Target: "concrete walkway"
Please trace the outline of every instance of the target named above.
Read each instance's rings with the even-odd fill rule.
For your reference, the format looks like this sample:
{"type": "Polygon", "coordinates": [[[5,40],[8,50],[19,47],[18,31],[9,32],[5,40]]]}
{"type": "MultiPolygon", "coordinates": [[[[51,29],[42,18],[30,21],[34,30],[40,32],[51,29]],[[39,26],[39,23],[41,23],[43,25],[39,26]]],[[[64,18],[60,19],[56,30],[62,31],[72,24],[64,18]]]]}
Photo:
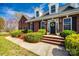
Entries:
{"type": "Polygon", "coordinates": [[[13,38],[9,36],[5,38],[8,39],[8,40],[17,44],[24,48],[37,54],[41,56],[67,56],[68,54],[63,47],[55,45],[53,45],[41,42],[37,43],[31,43],[25,42],[17,38],[13,38]]]}

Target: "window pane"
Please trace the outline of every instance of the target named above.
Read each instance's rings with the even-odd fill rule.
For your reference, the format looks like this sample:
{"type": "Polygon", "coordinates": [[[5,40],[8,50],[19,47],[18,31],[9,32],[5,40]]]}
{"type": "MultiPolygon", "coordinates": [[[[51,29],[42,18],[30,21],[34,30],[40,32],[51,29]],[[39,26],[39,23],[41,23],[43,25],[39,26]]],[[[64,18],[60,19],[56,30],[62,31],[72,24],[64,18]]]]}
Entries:
{"type": "Polygon", "coordinates": [[[37,11],[36,14],[37,17],[39,17],[39,11],[37,11]]]}
{"type": "Polygon", "coordinates": [[[55,12],[55,5],[54,5],[52,6],[51,7],[51,13],[55,12]]]}
{"type": "Polygon", "coordinates": [[[71,30],[71,18],[67,18],[65,19],[64,20],[64,30],[71,30]]]}
{"type": "Polygon", "coordinates": [[[46,26],[44,21],[42,21],[41,25],[42,23],[42,28],[45,28],[46,26]]]}
{"type": "Polygon", "coordinates": [[[69,25],[64,25],[64,29],[67,30],[71,30],[71,26],[69,25]]]}

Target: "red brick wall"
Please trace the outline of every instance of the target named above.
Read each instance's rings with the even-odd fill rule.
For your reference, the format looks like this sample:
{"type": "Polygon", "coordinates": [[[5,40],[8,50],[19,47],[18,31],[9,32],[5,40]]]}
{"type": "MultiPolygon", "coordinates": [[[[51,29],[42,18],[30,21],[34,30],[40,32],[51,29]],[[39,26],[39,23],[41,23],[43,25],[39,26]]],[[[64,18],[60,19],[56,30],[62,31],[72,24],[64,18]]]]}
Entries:
{"type": "Polygon", "coordinates": [[[34,32],[37,32],[39,29],[39,21],[35,21],[37,22],[34,22],[34,32]]]}
{"type": "Polygon", "coordinates": [[[62,32],[63,30],[63,17],[59,18],[59,32],[62,32]]]}

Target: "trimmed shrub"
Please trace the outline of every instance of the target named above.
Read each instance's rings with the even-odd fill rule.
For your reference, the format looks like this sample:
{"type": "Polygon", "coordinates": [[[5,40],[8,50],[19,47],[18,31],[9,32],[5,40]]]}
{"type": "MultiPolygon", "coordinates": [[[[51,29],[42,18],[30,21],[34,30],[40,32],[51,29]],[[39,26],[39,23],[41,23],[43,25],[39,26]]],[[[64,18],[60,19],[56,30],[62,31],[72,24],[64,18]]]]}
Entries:
{"type": "Polygon", "coordinates": [[[68,50],[70,54],[74,56],[79,56],[79,34],[70,34],[72,35],[68,35],[65,40],[65,45],[67,52],[68,50]]]}
{"type": "Polygon", "coordinates": [[[33,43],[40,42],[42,38],[43,34],[38,32],[35,32],[31,33],[27,33],[25,37],[25,40],[31,43],[33,43]]]}
{"type": "Polygon", "coordinates": [[[27,28],[26,30],[22,30],[23,33],[27,33],[28,32],[27,28]]]}
{"type": "Polygon", "coordinates": [[[22,32],[21,30],[15,30],[10,32],[11,36],[16,37],[20,36],[22,32]]]}
{"type": "Polygon", "coordinates": [[[39,29],[38,32],[43,34],[43,36],[46,32],[46,30],[44,29],[39,29]]]}
{"type": "Polygon", "coordinates": [[[28,30],[28,33],[33,32],[32,30],[28,30]]]}
{"type": "Polygon", "coordinates": [[[24,30],[21,32],[26,33],[34,32],[31,30],[24,30]]]}
{"type": "Polygon", "coordinates": [[[67,36],[71,34],[76,34],[76,32],[71,30],[65,30],[59,34],[61,35],[61,36],[65,38],[67,36]]]}

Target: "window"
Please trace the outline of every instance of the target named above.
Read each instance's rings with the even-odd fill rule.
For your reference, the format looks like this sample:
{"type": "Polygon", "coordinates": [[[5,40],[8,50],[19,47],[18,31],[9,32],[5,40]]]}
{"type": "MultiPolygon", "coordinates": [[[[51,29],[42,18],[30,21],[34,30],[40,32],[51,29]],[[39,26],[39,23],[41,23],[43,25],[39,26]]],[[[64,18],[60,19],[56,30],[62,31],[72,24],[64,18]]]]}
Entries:
{"type": "Polygon", "coordinates": [[[46,26],[45,21],[42,21],[41,24],[41,28],[44,29],[45,29],[46,26]]]}
{"type": "Polygon", "coordinates": [[[64,21],[64,30],[72,30],[72,18],[70,16],[69,18],[65,18],[64,21]]]}
{"type": "Polygon", "coordinates": [[[55,12],[55,5],[52,5],[51,8],[51,13],[55,12]]]}
{"type": "Polygon", "coordinates": [[[36,11],[36,17],[39,17],[39,11],[36,11]]]}

